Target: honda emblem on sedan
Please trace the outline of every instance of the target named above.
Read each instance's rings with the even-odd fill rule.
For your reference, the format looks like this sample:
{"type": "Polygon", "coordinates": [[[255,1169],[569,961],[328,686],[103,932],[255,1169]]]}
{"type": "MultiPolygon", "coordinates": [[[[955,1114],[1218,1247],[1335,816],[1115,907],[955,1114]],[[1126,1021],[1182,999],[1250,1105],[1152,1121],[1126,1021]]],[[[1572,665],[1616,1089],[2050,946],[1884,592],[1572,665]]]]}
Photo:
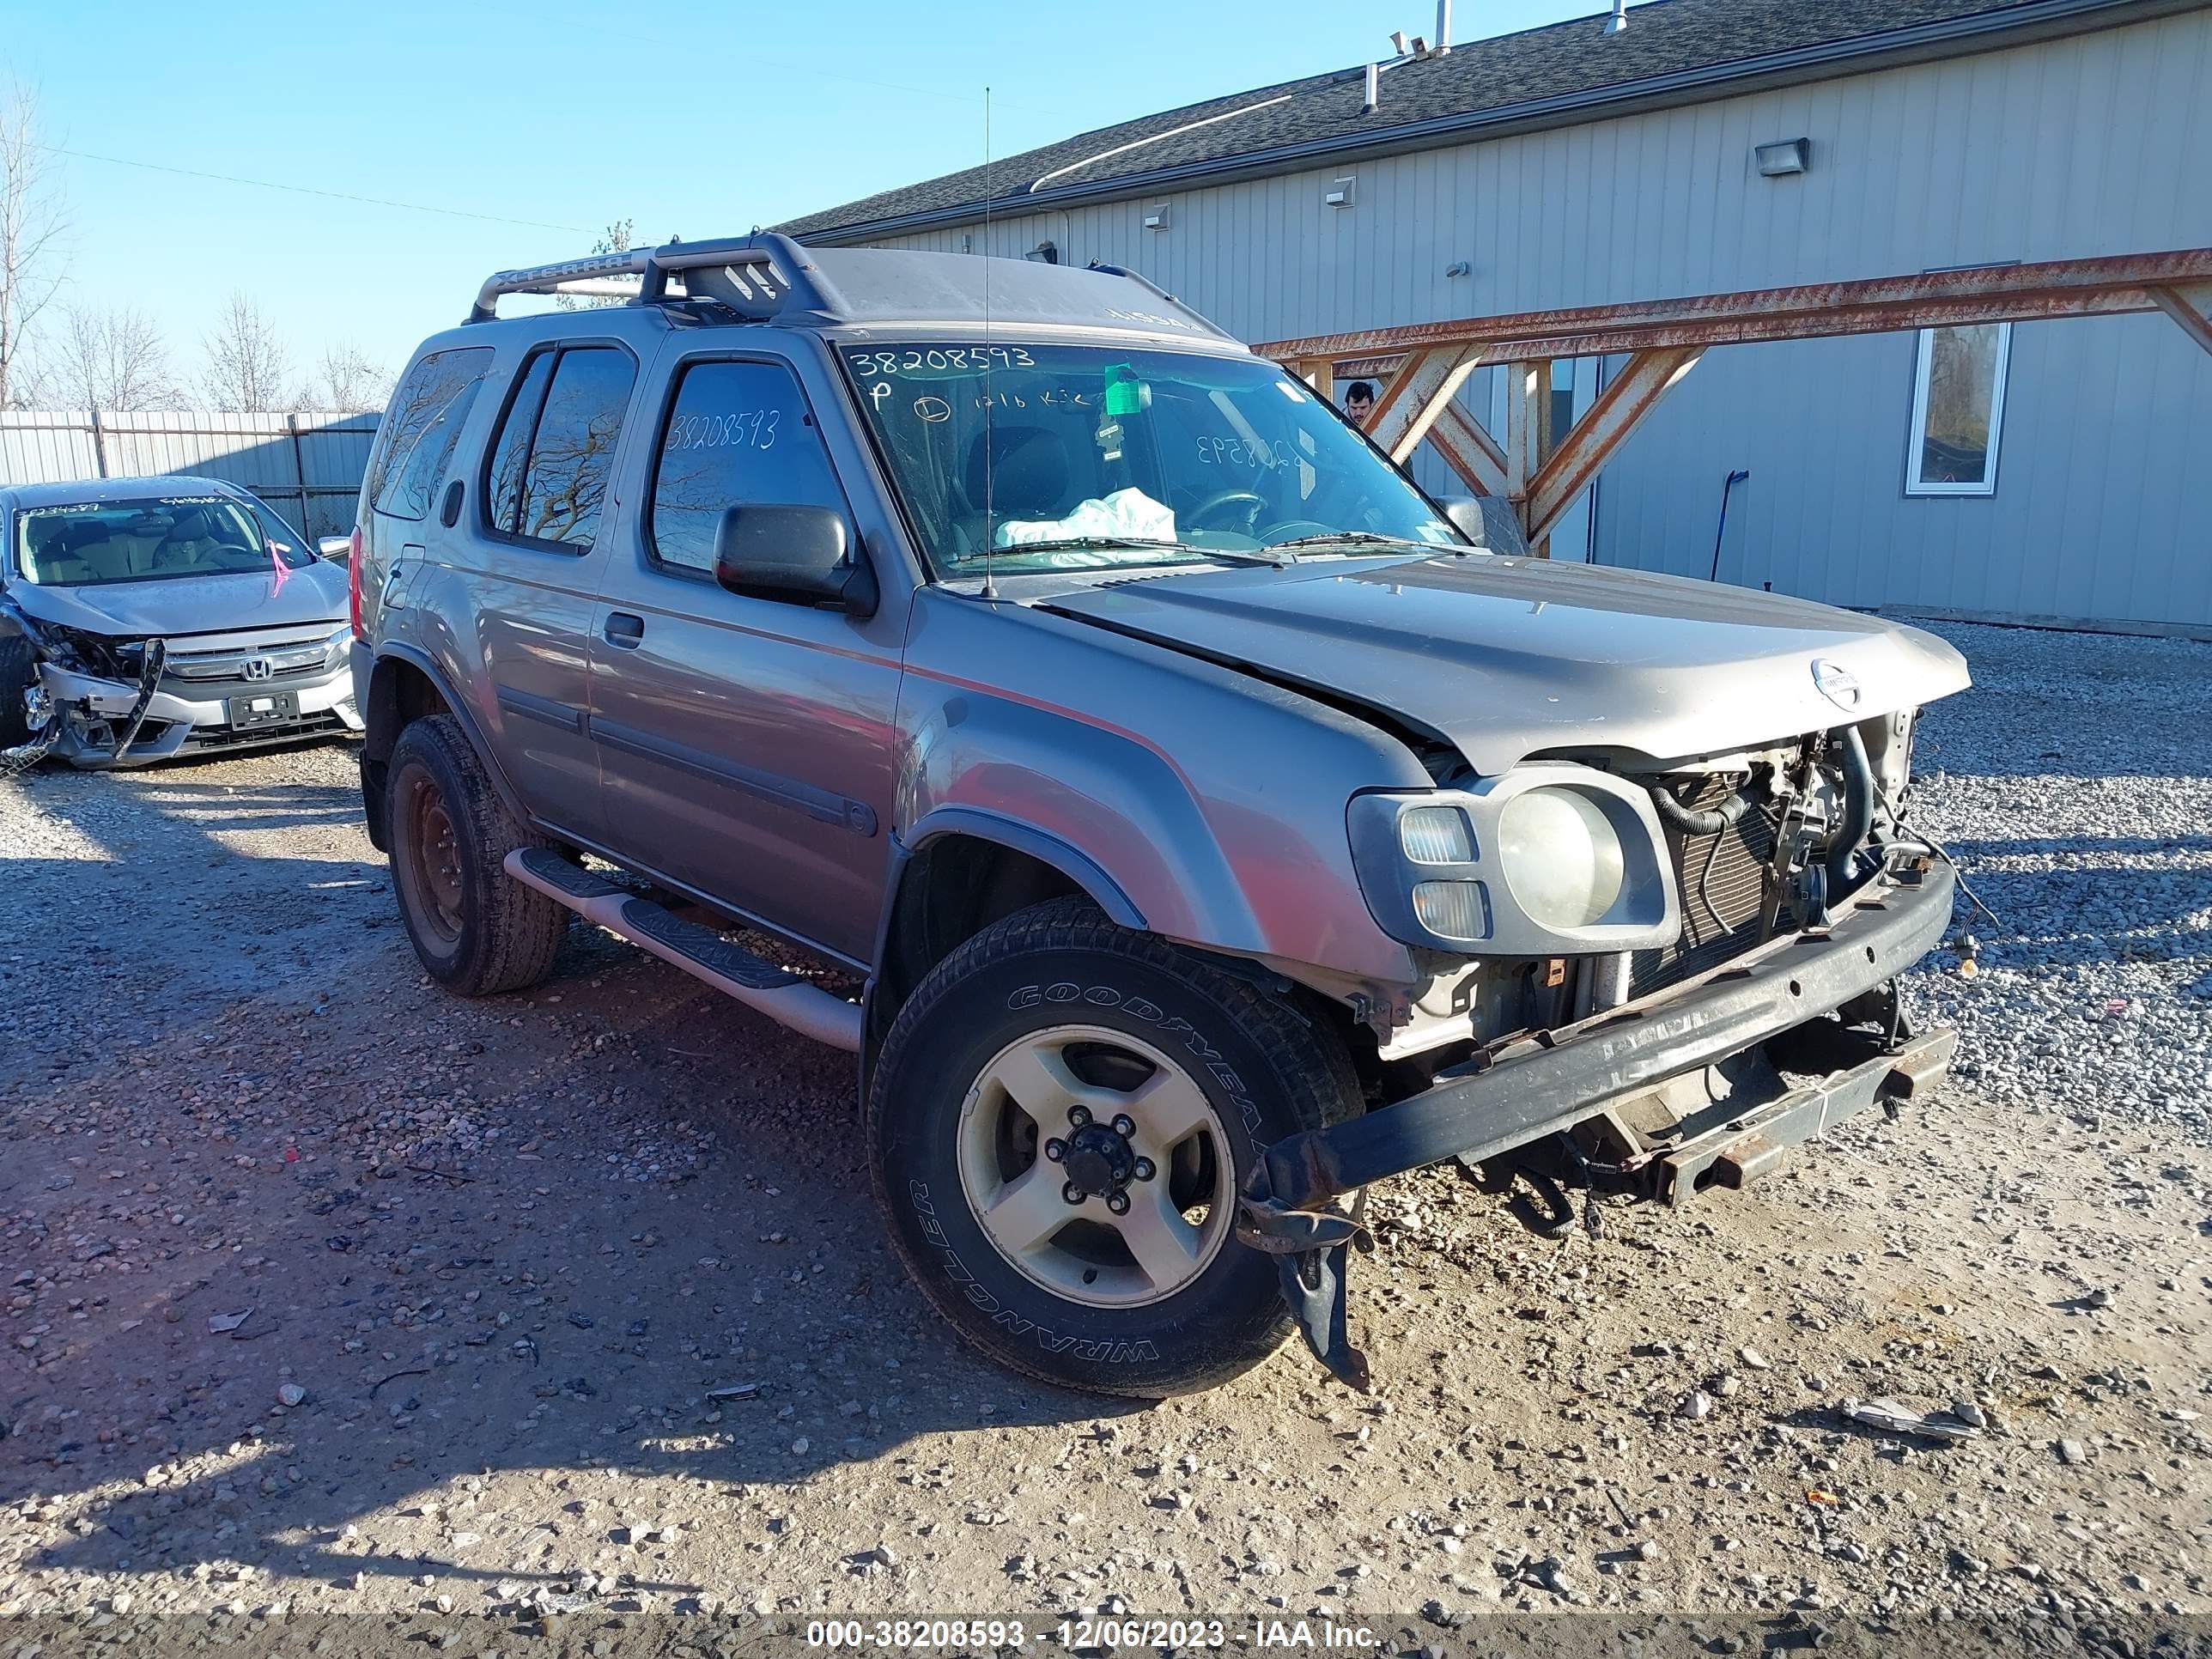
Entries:
{"type": "Polygon", "coordinates": [[[245,659],[242,667],[242,678],[251,681],[265,681],[273,678],[274,667],[272,661],[267,656],[257,656],[245,659]]]}
{"type": "Polygon", "coordinates": [[[1847,711],[1856,710],[1861,700],[1861,689],[1855,677],[1840,665],[1826,659],[1814,659],[1811,665],[1811,671],[1817,688],[1828,700],[1847,711]]]}

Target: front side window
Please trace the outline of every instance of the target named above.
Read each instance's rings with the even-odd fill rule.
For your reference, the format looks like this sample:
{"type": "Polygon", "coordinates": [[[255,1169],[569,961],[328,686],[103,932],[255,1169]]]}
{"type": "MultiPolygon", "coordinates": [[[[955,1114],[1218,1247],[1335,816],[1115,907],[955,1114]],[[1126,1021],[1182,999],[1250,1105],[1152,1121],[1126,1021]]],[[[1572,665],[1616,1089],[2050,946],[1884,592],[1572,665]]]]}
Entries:
{"type": "Polygon", "coordinates": [[[2008,323],[1932,328],[1919,331],[1906,489],[1909,495],[1994,495],[2011,326],[2008,323]]]}
{"type": "Polygon", "coordinates": [[[253,509],[226,495],[181,495],[133,500],[24,508],[16,516],[15,571],[26,580],[43,586],[71,586],[240,574],[270,574],[276,564],[296,570],[314,563],[315,556],[296,536],[270,533],[253,509]]]}
{"type": "Polygon", "coordinates": [[[809,505],[848,510],[828,454],[799,383],[787,367],[758,362],[708,362],[690,365],[682,374],[662,441],[653,485],[648,530],[655,556],[664,565],[712,572],[717,530],[723,512],[732,505],[809,505]]]}
{"type": "Polygon", "coordinates": [[[612,346],[577,346],[543,351],[529,362],[492,441],[485,495],[492,528],[501,534],[585,551],[593,544],[635,375],[634,361],[627,351],[612,346]]]}
{"type": "Polygon", "coordinates": [[[382,424],[382,450],[377,458],[367,490],[373,508],[380,514],[412,520],[424,519],[494,352],[488,346],[433,353],[419,360],[397,388],[382,424]]]}
{"type": "Polygon", "coordinates": [[[1043,568],[1202,561],[1303,543],[1316,550],[1352,551],[1364,539],[1456,547],[1462,540],[1408,481],[1308,388],[1267,361],[1152,349],[994,343],[843,348],[839,354],[927,553],[939,574],[994,568],[1043,568]]]}

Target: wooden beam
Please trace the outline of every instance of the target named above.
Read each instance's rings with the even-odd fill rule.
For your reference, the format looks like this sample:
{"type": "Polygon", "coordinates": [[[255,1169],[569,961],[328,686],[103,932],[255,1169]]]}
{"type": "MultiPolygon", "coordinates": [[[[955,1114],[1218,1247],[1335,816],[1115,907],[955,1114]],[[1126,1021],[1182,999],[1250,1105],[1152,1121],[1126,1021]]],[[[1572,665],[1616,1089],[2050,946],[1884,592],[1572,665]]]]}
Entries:
{"type": "Polygon", "coordinates": [[[1449,348],[1413,354],[1389,380],[1364,426],[1373,441],[1401,465],[1421,443],[1443,409],[1450,402],[1480,362],[1482,355],[1474,349],[1449,348]]]}
{"type": "Polygon", "coordinates": [[[1447,404],[1427,434],[1427,441],[1457,476],[1479,495],[1506,496],[1508,493],[1505,456],[1492,438],[1456,404],[1447,404]]]}
{"type": "Polygon", "coordinates": [[[1620,444],[1666,393],[1701,359],[1702,348],[1668,347],[1636,353],[1568,433],[1564,435],[1528,485],[1524,521],[1533,543],[1547,535],[1620,444]]]}
{"type": "Polygon", "coordinates": [[[1330,359],[1310,357],[1293,361],[1288,366],[1294,376],[1325,399],[1331,397],[1335,367],[1330,359]]]}
{"type": "Polygon", "coordinates": [[[2148,290],[2153,300],[2179,327],[2209,353],[2212,353],[2212,283],[2203,283],[2185,289],[2170,286],[2154,286],[2148,290]]]}

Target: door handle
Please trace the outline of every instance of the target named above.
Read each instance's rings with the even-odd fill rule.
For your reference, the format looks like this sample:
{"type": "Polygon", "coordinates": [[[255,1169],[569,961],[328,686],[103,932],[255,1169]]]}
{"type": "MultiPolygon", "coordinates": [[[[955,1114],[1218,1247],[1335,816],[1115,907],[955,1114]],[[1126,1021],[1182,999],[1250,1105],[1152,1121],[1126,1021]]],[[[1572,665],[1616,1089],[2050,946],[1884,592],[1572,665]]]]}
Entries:
{"type": "Polygon", "coordinates": [[[611,644],[625,648],[634,648],[641,642],[644,630],[643,619],[637,615],[613,611],[608,614],[603,628],[604,637],[611,644]]]}

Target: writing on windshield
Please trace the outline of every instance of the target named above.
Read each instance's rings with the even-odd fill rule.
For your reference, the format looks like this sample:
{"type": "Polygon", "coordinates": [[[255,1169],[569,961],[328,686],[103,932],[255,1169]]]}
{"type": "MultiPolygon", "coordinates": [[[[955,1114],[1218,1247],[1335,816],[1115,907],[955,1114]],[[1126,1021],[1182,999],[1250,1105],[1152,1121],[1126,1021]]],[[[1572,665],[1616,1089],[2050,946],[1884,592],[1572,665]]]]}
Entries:
{"type": "Polygon", "coordinates": [[[999,568],[1152,563],[1252,555],[1291,541],[1316,547],[1334,535],[1452,546],[1460,540],[1418,490],[1310,391],[1264,360],[1193,352],[1027,343],[918,343],[846,349],[840,356],[928,555],[941,573],[988,561],[999,568]]]}

